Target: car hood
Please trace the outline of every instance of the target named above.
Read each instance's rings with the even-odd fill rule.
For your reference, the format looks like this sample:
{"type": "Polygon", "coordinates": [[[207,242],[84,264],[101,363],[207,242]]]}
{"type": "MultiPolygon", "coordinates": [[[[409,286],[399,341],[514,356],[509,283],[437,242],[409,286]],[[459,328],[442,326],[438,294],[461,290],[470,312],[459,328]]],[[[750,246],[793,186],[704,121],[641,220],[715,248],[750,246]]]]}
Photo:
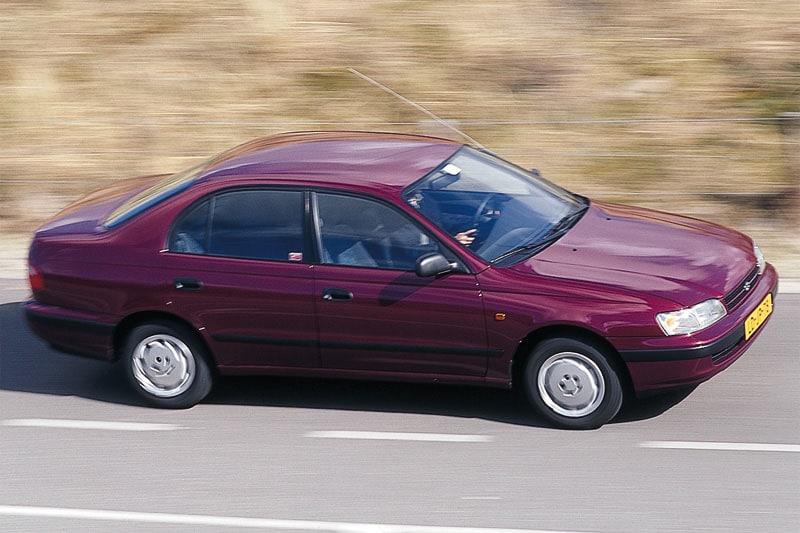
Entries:
{"type": "Polygon", "coordinates": [[[751,239],[742,234],[718,225],[686,217],[640,208],[597,202],[593,202],[587,212],[567,234],[542,252],[512,268],[523,271],[533,271],[540,275],[606,285],[641,293],[656,295],[688,307],[711,297],[719,298],[731,291],[755,265],[751,239]]]}
{"type": "Polygon", "coordinates": [[[162,179],[166,175],[153,175],[123,180],[119,183],[96,191],[71,204],[48,220],[37,230],[37,234],[44,235],[57,235],[81,233],[92,233],[100,230],[107,216],[127,199],[162,179]]]}

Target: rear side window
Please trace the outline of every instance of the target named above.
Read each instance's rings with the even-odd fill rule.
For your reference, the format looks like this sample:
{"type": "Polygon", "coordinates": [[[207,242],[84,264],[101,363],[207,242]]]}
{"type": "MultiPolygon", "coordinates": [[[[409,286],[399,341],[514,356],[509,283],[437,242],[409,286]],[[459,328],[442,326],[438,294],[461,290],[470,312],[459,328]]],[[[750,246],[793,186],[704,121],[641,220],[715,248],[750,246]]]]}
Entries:
{"type": "Polygon", "coordinates": [[[303,241],[304,198],[302,191],[238,190],[216,195],[189,209],[178,220],[171,233],[169,247],[172,252],[181,253],[282,261],[303,261],[303,241]]]}

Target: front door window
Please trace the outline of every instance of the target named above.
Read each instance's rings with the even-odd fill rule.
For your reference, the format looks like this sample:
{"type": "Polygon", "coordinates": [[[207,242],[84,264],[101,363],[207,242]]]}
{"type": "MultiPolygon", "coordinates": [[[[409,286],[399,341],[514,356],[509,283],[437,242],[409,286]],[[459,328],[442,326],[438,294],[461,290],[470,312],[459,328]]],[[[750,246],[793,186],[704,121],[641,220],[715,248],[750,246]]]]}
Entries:
{"type": "Polygon", "coordinates": [[[317,194],[316,199],[323,263],[328,264],[367,267],[396,270],[413,270],[418,257],[428,253],[440,251],[438,244],[405,215],[388,206],[373,200],[359,197],[333,194],[317,194]]]}

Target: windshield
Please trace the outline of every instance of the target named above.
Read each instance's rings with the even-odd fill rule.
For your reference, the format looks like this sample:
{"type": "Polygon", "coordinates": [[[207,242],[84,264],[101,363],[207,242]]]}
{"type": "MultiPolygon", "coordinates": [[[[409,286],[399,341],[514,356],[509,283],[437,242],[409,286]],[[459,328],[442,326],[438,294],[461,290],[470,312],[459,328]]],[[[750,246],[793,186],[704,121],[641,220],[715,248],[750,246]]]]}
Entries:
{"type": "Polygon", "coordinates": [[[130,198],[113,211],[105,220],[104,227],[109,229],[124,222],[166,199],[188,188],[207,166],[207,162],[170,176],[130,198]]]}
{"type": "Polygon", "coordinates": [[[565,233],[575,224],[588,206],[588,201],[550,183],[534,174],[489,154],[464,147],[442,166],[408,188],[403,193],[404,200],[435,225],[452,236],[472,252],[486,261],[499,265],[514,264],[539,251],[565,233]]]}

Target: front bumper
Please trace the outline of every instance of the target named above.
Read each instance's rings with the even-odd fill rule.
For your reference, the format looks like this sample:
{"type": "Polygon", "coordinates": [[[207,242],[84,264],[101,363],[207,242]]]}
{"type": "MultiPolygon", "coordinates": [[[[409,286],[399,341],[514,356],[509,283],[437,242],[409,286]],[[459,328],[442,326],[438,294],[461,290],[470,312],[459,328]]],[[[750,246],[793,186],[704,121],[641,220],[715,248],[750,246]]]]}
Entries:
{"type": "Polygon", "coordinates": [[[636,393],[642,395],[659,390],[694,385],[705,381],[729,367],[749,348],[764,329],[771,315],[749,338],[745,340],[745,320],[770,293],[774,303],[778,287],[778,274],[770,264],[765,271],[750,292],[749,296],[733,309],[720,323],[694,335],[638,340],[639,346],[627,346],[617,349],[628,370],[636,393]]]}

